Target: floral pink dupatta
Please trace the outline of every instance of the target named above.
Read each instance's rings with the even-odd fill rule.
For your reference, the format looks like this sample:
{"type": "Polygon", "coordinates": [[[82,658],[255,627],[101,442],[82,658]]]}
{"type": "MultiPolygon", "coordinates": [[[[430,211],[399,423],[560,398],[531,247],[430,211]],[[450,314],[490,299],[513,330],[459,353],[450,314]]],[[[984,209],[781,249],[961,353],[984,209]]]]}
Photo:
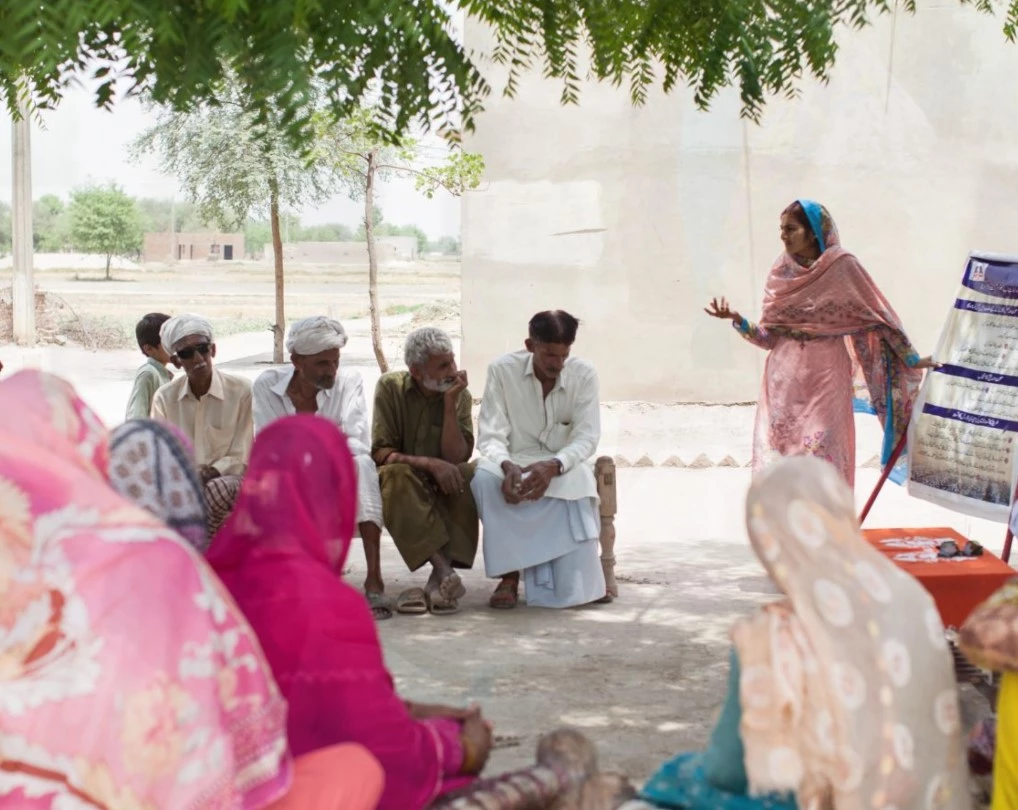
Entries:
{"type": "Polygon", "coordinates": [[[774,464],[755,478],[746,502],[747,527],[755,553],[785,598],[736,623],[732,633],[740,664],[741,736],[745,746],[745,761],[751,794],[795,792],[800,810],[871,810],[875,808],[927,808],[931,810],[971,810],[953,660],[936,606],[924,587],[861,538],[851,492],[833,466],[813,457],[794,457],[774,464]]]}
{"type": "Polygon", "coordinates": [[[260,808],[287,791],[291,768],[284,737],[285,707],[253,634],[222,587],[198,556],[164,525],[114,492],[105,480],[107,435],[101,423],[65,382],[48,375],[24,371],[0,383],[0,411],[6,415],[0,443],[0,793],[22,807],[163,810],[167,808],[260,808]]]}
{"type": "Polygon", "coordinates": [[[357,742],[369,750],[384,767],[386,784],[379,810],[419,810],[429,805],[439,793],[457,786],[455,778],[462,761],[458,724],[446,719],[415,721],[397,694],[385,665],[374,619],[364,597],[340,578],[351,543],[357,511],[357,472],[344,435],[330,421],[300,414],[274,422],[257,436],[234,512],[213,541],[206,556],[257,632],[273,671],[289,705],[288,736],[295,757],[342,742],[357,742]]]}
{"type": "Polygon", "coordinates": [[[855,256],[841,246],[837,228],[827,211],[816,203],[800,201],[808,213],[811,206],[822,223],[823,254],[811,265],[805,268],[787,253],[783,253],[772,267],[766,284],[760,326],[774,334],[803,339],[845,336],[853,362],[857,397],[863,409],[876,414],[885,428],[882,460],[885,464],[906,428],[923,374],[912,366],[920,359],[905,335],[903,326],[895,311],[855,256]]]}

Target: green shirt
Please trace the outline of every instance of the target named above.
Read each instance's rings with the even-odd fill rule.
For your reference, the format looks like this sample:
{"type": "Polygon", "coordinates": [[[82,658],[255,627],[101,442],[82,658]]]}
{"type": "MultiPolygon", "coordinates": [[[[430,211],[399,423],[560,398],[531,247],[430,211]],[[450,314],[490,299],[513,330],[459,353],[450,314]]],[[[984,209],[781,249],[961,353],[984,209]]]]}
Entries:
{"type": "MultiPolygon", "coordinates": [[[[377,458],[378,451],[386,449],[406,455],[441,458],[442,429],[444,412],[444,396],[425,397],[415,385],[408,371],[386,373],[380,378],[375,388],[372,433],[372,456],[377,458]]],[[[468,389],[460,393],[456,406],[459,428],[472,453],[474,441],[472,414],[472,397],[468,389]]]]}
{"type": "Polygon", "coordinates": [[[128,403],[125,420],[150,418],[152,402],[155,394],[158,389],[173,379],[173,374],[162,364],[152,358],[148,358],[147,362],[138,369],[128,403]]]}

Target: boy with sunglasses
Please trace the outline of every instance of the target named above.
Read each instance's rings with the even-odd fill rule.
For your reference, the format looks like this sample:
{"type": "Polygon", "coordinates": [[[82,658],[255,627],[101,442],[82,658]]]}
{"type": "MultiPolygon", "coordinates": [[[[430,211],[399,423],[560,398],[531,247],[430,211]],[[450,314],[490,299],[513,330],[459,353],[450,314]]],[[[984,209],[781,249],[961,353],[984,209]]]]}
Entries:
{"type": "Polygon", "coordinates": [[[168,320],[161,329],[161,341],[173,364],[184,371],[184,375],[159,389],[153,401],[152,417],[170,422],[182,430],[192,442],[209,509],[209,530],[214,533],[232,508],[247,462],[254,436],[251,383],[247,379],[222,372],[214,367],[216,348],[212,326],[205,318],[194,314],[183,314],[168,320]]]}

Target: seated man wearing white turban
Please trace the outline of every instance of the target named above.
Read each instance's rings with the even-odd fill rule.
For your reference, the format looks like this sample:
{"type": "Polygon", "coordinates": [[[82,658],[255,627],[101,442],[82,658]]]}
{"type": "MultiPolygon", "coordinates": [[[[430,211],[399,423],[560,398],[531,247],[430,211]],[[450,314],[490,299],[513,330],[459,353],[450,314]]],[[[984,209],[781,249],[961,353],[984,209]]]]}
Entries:
{"type": "Polygon", "coordinates": [[[254,421],[256,434],[277,419],[296,414],[315,414],[334,423],[345,433],[357,466],[358,478],[358,528],[363,542],[368,571],[364,586],[366,596],[376,619],[392,618],[393,608],[385,596],[380,561],[380,543],[382,523],[382,503],[377,471],[371,452],[371,439],[362,379],[358,372],[340,367],[340,355],[347,342],[347,335],[339,321],[317,315],[291,324],[287,344],[292,366],[268,369],[258,377],[253,386],[254,421]]]}
{"type": "Polygon", "coordinates": [[[252,391],[249,380],[222,372],[212,366],[216,348],[212,326],[205,318],[192,314],[184,314],[169,319],[160,330],[161,341],[173,364],[184,371],[184,375],[163,386],[155,393],[151,416],[172,423],[185,433],[193,446],[208,505],[210,537],[217,531],[232,509],[253,441],[252,391]]]}

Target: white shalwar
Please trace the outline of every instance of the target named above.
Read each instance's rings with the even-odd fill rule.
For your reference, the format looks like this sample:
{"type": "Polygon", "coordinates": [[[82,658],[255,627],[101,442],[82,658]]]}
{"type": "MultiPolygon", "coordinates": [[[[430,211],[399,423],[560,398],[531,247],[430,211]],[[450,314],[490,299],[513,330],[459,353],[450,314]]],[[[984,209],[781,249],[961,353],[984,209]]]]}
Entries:
{"type": "MultiPolygon", "coordinates": [[[[371,442],[362,379],[359,373],[340,368],[334,388],[317,393],[317,416],[333,422],[344,432],[357,469],[358,485],[358,524],[368,522],[382,528],[382,503],[377,468],[370,452],[371,442]]],[[[271,368],[259,375],[253,386],[253,409],[256,434],[277,419],[298,414],[286,391],[295,371],[294,367],[271,368]]]]}
{"type": "Polygon", "coordinates": [[[598,382],[594,367],[581,359],[570,359],[546,398],[533,369],[533,358],[529,352],[516,352],[497,359],[489,367],[479,416],[478,447],[481,457],[471,486],[483,525],[483,547],[487,576],[498,577],[521,569],[529,606],[563,608],[594,602],[605,595],[606,587],[599,556],[599,503],[594,475],[590,462],[600,438],[598,382]],[[545,496],[538,501],[512,505],[506,503],[500,488],[505,477],[500,465],[508,459],[521,467],[555,458],[562,463],[564,474],[553,478],[545,496]]]}

